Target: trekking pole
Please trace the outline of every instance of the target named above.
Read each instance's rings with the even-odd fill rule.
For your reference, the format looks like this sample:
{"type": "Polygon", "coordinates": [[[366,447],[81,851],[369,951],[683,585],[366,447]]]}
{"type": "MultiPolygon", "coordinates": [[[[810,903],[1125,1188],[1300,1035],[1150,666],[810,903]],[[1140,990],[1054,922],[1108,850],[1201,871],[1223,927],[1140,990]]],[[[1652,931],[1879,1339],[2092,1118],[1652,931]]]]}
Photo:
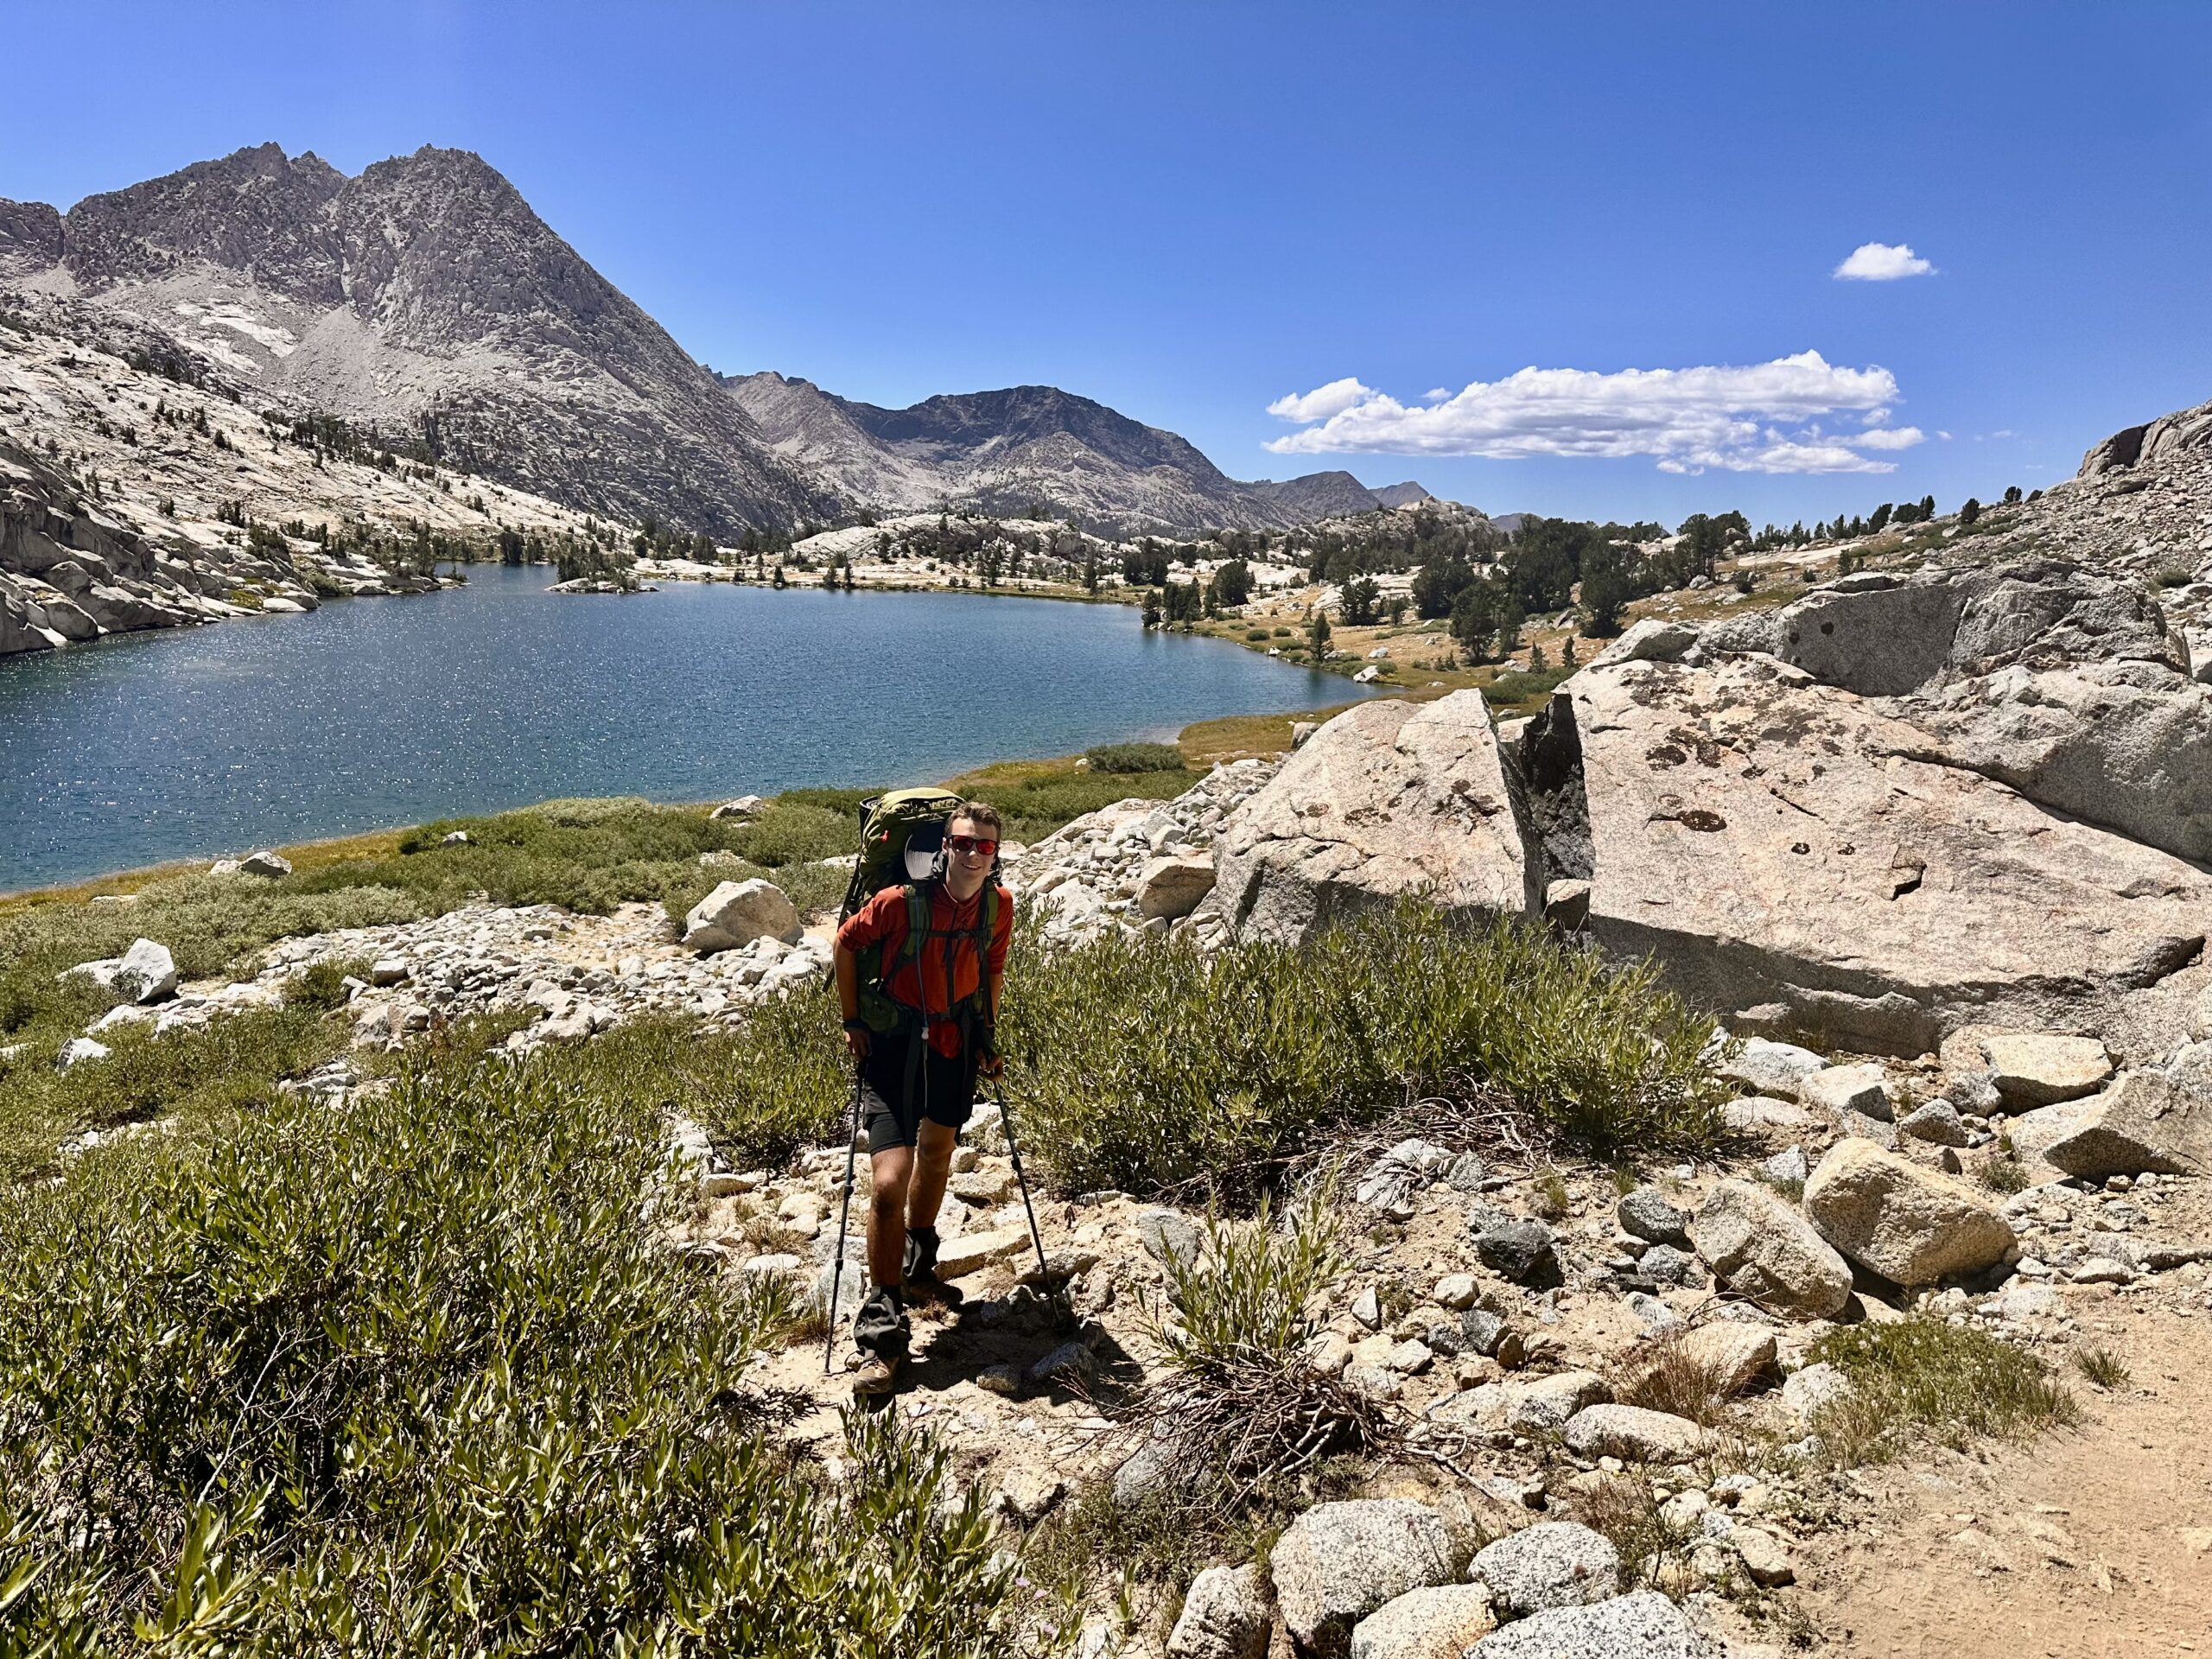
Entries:
{"type": "Polygon", "coordinates": [[[1028,1227],[1039,1260],[1040,1281],[1050,1279],[1050,1272],[1024,1171],[1001,1076],[994,1079],[995,1091],[1009,1148],[1009,1157],[1023,1200],[1028,1227]]]}
{"type": "Polygon", "coordinates": [[[847,1166],[843,1183],[836,1250],[834,1261],[832,1293],[829,1305],[824,1356],[824,1376],[831,1373],[851,1197],[855,1185],[855,1155],[863,1077],[856,1061],[854,1094],[846,1125],[847,1166]]]}

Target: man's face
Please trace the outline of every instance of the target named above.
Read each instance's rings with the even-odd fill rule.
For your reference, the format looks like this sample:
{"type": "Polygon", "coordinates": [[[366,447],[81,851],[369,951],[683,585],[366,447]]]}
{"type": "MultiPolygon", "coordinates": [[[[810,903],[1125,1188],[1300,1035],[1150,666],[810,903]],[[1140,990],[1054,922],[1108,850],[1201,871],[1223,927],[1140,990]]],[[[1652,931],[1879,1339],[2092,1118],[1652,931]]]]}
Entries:
{"type": "Polygon", "coordinates": [[[978,888],[988,876],[997,852],[996,831],[979,825],[965,816],[953,817],[947,828],[948,874],[951,886],[963,893],[978,888]]]}

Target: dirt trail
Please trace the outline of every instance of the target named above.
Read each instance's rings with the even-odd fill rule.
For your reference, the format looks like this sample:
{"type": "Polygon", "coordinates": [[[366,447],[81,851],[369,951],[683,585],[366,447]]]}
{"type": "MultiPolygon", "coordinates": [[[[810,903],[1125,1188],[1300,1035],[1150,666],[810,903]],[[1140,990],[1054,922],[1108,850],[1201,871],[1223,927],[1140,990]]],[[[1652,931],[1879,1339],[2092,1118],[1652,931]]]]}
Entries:
{"type": "Polygon", "coordinates": [[[2149,1659],[2161,1655],[2212,1654],[2212,1463],[2203,1444],[2212,1421],[2212,1317],[2163,1312],[2122,1319],[2116,1306],[2084,1317],[2082,1338],[2117,1353],[2133,1371],[2129,1385],[2108,1395],[2071,1378],[2085,1410],[2079,1427],[1979,1459],[1951,1456],[1860,1477],[1876,1507],[1865,1523],[1806,1542],[1799,1558],[1799,1606],[1826,1639],[1822,1650],[1873,1659],[2149,1659]]]}

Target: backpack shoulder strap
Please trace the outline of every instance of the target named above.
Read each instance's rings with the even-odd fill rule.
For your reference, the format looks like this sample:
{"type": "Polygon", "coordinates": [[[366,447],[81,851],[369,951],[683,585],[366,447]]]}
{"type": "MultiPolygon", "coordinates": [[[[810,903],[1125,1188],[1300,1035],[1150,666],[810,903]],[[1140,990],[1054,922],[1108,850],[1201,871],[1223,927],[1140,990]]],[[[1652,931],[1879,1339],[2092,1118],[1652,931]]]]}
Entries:
{"type": "Polygon", "coordinates": [[[975,943],[978,958],[979,980],[977,995],[979,1011],[986,1020],[991,1019],[993,1011],[991,950],[995,941],[999,910],[999,888],[995,876],[986,885],[979,911],[979,923],[975,933],[975,943]]]}
{"type": "Polygon", "coordinates": [[[906,910],[907,929],[899,953],[901,963],[918,964],[925,942],[929,935],[932,916],[932,893],[927,882],[907,882],[903,887],[906,910]]]}

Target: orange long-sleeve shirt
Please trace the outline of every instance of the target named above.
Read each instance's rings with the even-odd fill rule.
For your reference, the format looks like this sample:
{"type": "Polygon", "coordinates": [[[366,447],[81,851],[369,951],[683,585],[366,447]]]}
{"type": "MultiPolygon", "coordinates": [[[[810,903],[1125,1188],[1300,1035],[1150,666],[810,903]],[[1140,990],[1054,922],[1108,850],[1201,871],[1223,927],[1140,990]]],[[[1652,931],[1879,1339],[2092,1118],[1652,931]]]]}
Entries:
{"type": "MultiPolygon", "coordinates": [[[[880,944],[882,961],[895,963],[883,987],[896,1001],[939,1016],[929,1036],[933,1046],[950,1059],[961,1052],[958,1023],[942,1017],[963,998],[974,995],[981,982],[982,963],[972,938],[980,924],[982,890],[964,904],[956,902],[941,881],[931,884],[931,938],[925,942],[916,963],[898,961],[908,934],[908,912],[904,887],[893,884],[879,892],[839,928],[836,941],[842,950],[855,954],[872,944],[880,944]]],[[[1013,895],[1001,886],[988,958],[994,984],[1001,982],[1013,925],[1013,895]]]]}

